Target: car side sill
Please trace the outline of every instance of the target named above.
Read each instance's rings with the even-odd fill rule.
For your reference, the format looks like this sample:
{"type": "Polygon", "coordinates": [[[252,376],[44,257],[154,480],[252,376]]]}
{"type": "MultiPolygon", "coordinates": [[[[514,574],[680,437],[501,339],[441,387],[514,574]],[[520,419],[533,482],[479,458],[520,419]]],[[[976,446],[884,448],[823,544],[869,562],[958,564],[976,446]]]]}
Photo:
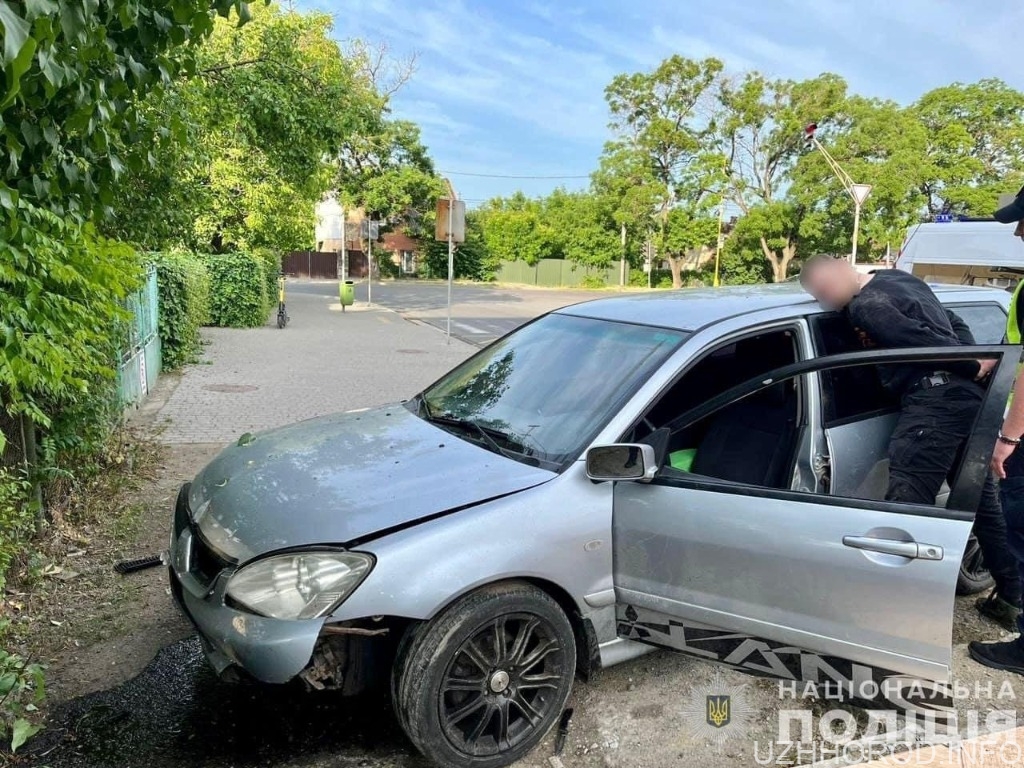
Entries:
{"type": "Polygon", "coordinates": [[[614,639],[600,644],[599,649],[602,670],[620,663],[635,659],[657,650],[655,646],[636,642],[622,637],[618,637],[614,639]]]}

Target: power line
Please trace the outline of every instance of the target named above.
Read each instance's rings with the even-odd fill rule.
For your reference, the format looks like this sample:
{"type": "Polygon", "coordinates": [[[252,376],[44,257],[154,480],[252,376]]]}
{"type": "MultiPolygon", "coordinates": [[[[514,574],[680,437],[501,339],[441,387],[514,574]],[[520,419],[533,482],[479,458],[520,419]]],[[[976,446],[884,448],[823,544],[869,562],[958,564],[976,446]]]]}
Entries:
{"type": "Polygon", "coordinates": [[[439,170],[438,173],[444,175],[449,175],[475,177],[482,178],[513,179],[550,180],[573,179],[589,179],[591,175],[518,175],[492,174],[465,172],[439,170]]]}

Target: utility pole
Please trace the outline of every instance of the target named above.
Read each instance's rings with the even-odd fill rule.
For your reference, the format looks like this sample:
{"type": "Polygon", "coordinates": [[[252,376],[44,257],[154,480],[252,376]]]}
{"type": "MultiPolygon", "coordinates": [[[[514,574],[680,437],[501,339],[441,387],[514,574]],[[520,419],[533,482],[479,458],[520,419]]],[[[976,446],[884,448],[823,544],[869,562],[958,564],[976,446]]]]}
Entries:
{"type": "Polygon", "coordinates": [[[720,258],[723,245],[723,226],[725,210],[725,197],[723,196],[719,207],[718,228],[718,232],[716,244],[715,261],[715,268],[713,286],[720,287],[720,258]]]}
{"type": "Polygon", "coordinates": [[[373,250],[372,246],[373,238],[373,223],[372,219],[367,218],[367,240],[368,246],[367,263],[368,279],[367,277],[368,291],[368,306],[372,306],[372,290],[373,268],[373,250]]]}
{"type": "Polygon", "coordinates": [[[621,251],[620,274],[620,289],[624,290],[627,283],[626,250],[626,226],[624,222],[621,226],[621,251]]]}
{"type": "Polygon", "coordinates": [[[857,261],[861,208],[871,191],[872,185],[855,183],[849,175],[827,151],[816,137],[817,123],[812,123],[805,128],[805,142],[819,151],[825,159],[830,168],[841,183],[854,202],[854,221],[850,262],[854,266],[857,261]]]}
{"type": "Polygon", "coordinates": [[[648,289],[651,290],[652,288],[653,260],[654,256],[654,244],[649,238],[646,242],[646,262],[648,277],[648,289]]]}

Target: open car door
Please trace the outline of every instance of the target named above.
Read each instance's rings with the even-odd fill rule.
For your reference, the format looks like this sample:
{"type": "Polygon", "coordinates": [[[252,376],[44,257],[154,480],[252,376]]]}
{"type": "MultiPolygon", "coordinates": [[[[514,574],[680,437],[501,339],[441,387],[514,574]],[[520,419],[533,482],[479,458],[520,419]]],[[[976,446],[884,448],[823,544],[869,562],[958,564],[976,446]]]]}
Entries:
{"type": "Polygon", "coordinates": [[[794,363],[727,390],[671,422],[670,431],[682,430],[765,389],[786,384],[795,388],[802,404],[799,429],[818,429],[821,421],[809,411],[821,372],[840,368],[891,363],[931,363],[939,370],[950,360],[997,358],[969,443],[952,480],[947,508],[834,496],[736,483],[662,466],[650,482],[618,482],[614,490],[613,549],[619,635],[770,676],[844,685],[852,699],[877,699],[880,693],[897,705],[913,708],[905,699],[911,682],[919,692],[921,681],[949,681],[954,594],[960,564],[1019,357],[1019,347],[989,346],[907,350],[861,351],[794,363]]]}

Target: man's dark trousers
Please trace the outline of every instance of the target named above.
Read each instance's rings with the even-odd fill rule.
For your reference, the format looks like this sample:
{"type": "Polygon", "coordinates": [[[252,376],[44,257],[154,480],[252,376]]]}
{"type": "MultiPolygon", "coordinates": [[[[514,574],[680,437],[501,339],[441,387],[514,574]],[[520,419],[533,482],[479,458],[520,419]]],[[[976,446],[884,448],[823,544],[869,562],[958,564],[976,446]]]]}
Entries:
{"type": "MultiPolygon", "coordinates": [[[[947,384],[928,388],[919,387],[904,395],[900,415],[889,445],[889,479],[888,500],[933,505],[943,482],[947,479],[969,437],[984,394],[980,386],[974,382],[957,376],[950,376],[947,384]]],[[[988,475],[982,491],[975,529],[986,565],[996,581],[999,597],[1014,605],[1021,605],[1021,586],[1015,554],[1007,546],[1007,520],[999,502],[999,493],[992,476],[988,475]]],[[[1021,514],[1024,518],[1024,468],[1022,466],[1021,514]]],[[[1024,558],[1024,545],[1019,556],[1024,558]]]]}
{"type": "MultiPolygon", "coordinates": [[[[1004,464],[1007,477],[1000,482],[1000,497],[1006,522],[1008,547],[1015,559],[1022,581],[1024,581],[1024,449],[1018,448],[1010,456],[1004,464]]],[[[1024,613],[1018,619],[1018,630],[1022,635],[1016,640],[1020,650],[1024,654],[1024,613]]]]}

